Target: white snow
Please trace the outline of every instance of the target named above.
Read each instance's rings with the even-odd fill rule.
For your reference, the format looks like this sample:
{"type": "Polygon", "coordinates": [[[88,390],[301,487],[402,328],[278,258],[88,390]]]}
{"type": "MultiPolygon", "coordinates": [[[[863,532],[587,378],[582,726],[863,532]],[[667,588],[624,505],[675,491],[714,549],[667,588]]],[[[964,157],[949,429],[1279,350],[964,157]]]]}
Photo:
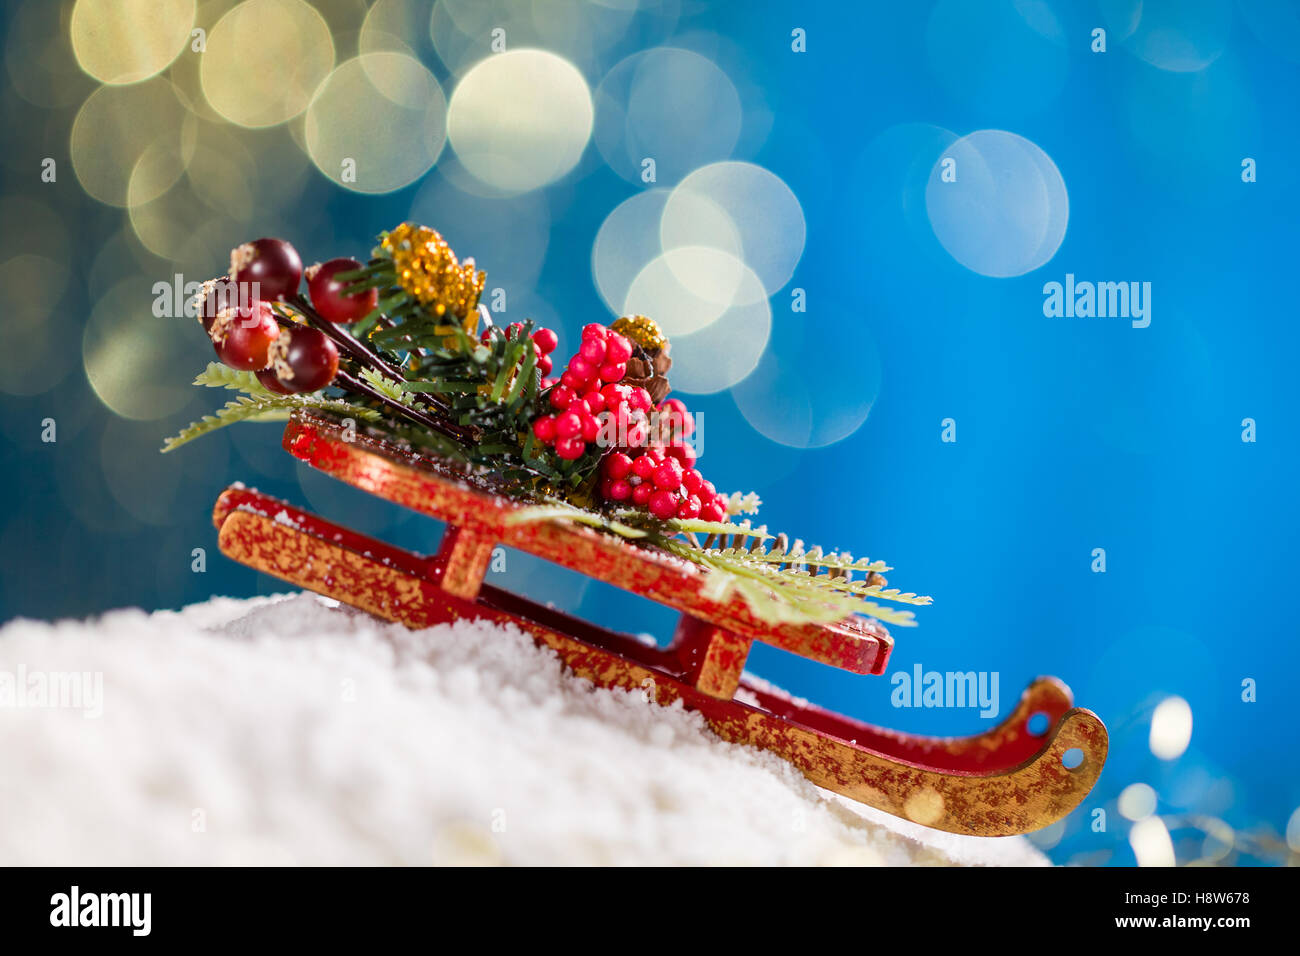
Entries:
{"type": "Polygon", "coordinates": [[[101,714],[70,697],[58,709],[8,695],[0,708],[0,865],[213,864],[831,864],[1042,864],[1043,856],[1024,839],[978,839],[931,831],[827,795],[772,755],[719,742],[695,714],[650,705],[638,694],[600,690],[563,673],[559,661],[516,630],[470,621],[414,633],[306,594],[247,601],[218,599],[177,612],[118,611],[87,622],[14,622],[0,629],[0,675],[32,674],[102,681],[101,714]]]}

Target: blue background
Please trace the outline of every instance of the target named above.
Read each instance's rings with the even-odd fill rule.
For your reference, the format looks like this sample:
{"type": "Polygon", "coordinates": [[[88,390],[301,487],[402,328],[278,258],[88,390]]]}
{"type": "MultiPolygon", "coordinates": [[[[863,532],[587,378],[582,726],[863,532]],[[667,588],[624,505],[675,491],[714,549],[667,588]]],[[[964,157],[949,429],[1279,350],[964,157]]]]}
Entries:
{"type": "MultiPolygon", "coordinates": [[[[822,449],[801,450],[774,443],[750,425],[730,393],[683,397],[708,422],[702,467],[719,488],[758,491],[769,526],[895,565],[890,584],[935,596],[914,629],[896,629],[891,669],[998,671],[1003,715],[1036,674],[1057,674],[1109,724],[1112,751],[1100,783],[1078,812],[1041,840],[1058,862],[1134,863],[1115,797],[1135,781],[1154,786],[1162,814],[1207,814],[1238,829],[1283,831],[1300,798],[1295,721],[1286,702],[1297,683],[1293,556],[1298,531],[1294,296],[1297,58],[1294,6],[1190,4],[1168,22],[1194,32],[1227,9],[1218,55],[1201,71],[1162,70],[1113,37],[1105,54],[1089,51],[1091,29],[1109,24],[1104,4],[983,4],[980,16],[956,14],[957,4],[685,4],[666,32],[660,20],[628,32],[624,54],[662,43],[705,53],[733,78],[747,113],[736,155],[780,175],[801,201],[808,242],[790,285],[774,294],[770,355],[807,382],[860,380],[871,415],[850,437],[822,449]],[[1068,231],[1050,263],[1016,278],[986,278],[945,252],[926,221],[927,136],[1005,129],[1036,143],[1053,159],[1069,192],[1068,231]],[[1152,283],[1152,324],[1043,316],[1043,283],[1077,278],[1152,283]],[[1189,751],[1176,761],[1157,761],[1146,745],[1152,707],[1169,694],[1186,698],[1196,721],[1189,751]],[[1046,10],[1055,25],[1048,40],[1027,25],[1046,10]],[[806,289],[808,313],[789,310],[792,287],[806,289]],[[791,52],[792,28],[806,29],[808,52],[791,52]],[[1241,181],[1242,158],[1257,160],[1258,182],[1241,181]],[[1107,832],[1092,832],[1090,811],[1107,809],[1107,832]],[[940,441],[943,419],[956,420],[957,442],[940,441]],[[1106,549],[1106,573],[1092,573],[1093,548],[1106,549]],[[1258,702],[1241,701],[1245,678],[1258,682],[1258,702]],[[1258,441],[1242,442],[1242,419],[1257,422],[1258,441]]],[[[210,390],[164,421],[123,422],[100,403],[80,368],[36,396],[3,395],[0,473],[5,495],[0,618],[82,616],[117,606],[174,607],[222,594],[274,593],[278,585],[218,556],[209,510],[220,489],[238,479],[414,549],[435,546],[437,526],[307,473],[280,450],[275,426],[239,426],[164,458],[141,454],[125,473],[102,465],[107,442],[154,443],[226,398],[210,390]],[[144,523],[122,502],[159,481],[170,497],[166,514],[144,523]],[[206,574],[190,573],[192,548],[209,549],[206,574]],[[44,417],[60,422],[56,445],[39,441],[44,417]]],[[[288,209],[256,215],[239,238],[282,234],[309,260],[366,253],[377,232],[411,216],[433,226],[493,275],[491,230],[467,228],[447,202],[441,164],[420,181],[387,196],[358,196],[315,174],[288,209]]],[[[591,277],[590,246],[609,211],[643,186],[620,179],[590,146],[574,173],[525,199],[546,204],[550,233],[540,277],[511,297],[547,302],[567,356],[583,323],[610,319],[591,277]]],[[[82,323],[96,300],[91,264],[121,226],[122,213],[87,198],[70,174],[47,188],[32,175],[42,156],[64,157],[75,106],[41,110],[5,88],[3,195],[35,195],[58,212],[73,237],[72,280],[57,307],[82,323]]],[[[888,679],[852,677],[760,647],[749,662],[756,673],[832,709],[907,731],[960,735],[987,727],[973,710],[894,709],[888,679]]],[[[629,630],[671,631],[672,617],[659,610],[512,553],[504,576],[511,585],[629,630]]],[[[1180,862],[1199,856],[1199,833],[1175,831],[1180,862]]],[[[189,376],[209,360],[196,328],[189,376]]],[[[428,51],[427,64],[450,91],[447,69],[428,51]]],[[[1244,852],[1237,862],[1277,861],[1276,854],[1244,852]]],[[[467,200],[473,207],[526,200],[467,200]]]]}

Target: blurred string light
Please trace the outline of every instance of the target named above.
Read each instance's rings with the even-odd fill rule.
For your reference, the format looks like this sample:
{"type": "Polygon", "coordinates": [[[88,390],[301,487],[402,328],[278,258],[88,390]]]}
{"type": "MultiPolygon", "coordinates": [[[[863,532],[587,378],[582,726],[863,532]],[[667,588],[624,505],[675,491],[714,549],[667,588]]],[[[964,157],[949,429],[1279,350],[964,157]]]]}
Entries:
{"type": "Polygon", "coordinates": [[[70,35],[74,54],[85,73],[106,84],[130,84],[139,82],[157,74],[167,67],[189,43],[196,13],[196,0],[78,0],[71,14],[70,35]]]}
{"type": "Polygon", "coordinates": [[[129,199],[144,203],[166,192],[182,175],[192,158],[197,140],[197,118],[191,113],[173,84],[165,78],[156,78],[133,86],[101,86],[83,103],[72,125],[70,151],[73,169],[84,190],[95,199],[113,206],[127,206],[129,199]],[[135,196],[129,198],[133,179],[135,196]]]}
{"type": "Polygon", "coordinates": [[[593,113],[589,89],[581,73],[567,60],[544,50],[516,50],[487,57],[474,66],[459,82],[451,97],[447,121],[449,138],[462,165],[476,178],[507,196],[535,189],[560,179],[577,164],[591,135],[593,113]]]}
{"type": "Polygon", "coordinates": [[[1171,72],[1194,72],[1204,69],[1220,57],[1227,47],[1232,21],[1232,5],[1230,0],[1101,0],[1100,7],[1109,32],[1108,42],[1119,44],[1152,66],[1171,72]]]}
{"type": "Polygon", "coordinates": [[[1140,821],[1152,815],[1155,811],[1157,803],[1157,795],[1155,791],[1148,783],[1134,783],[1125,788],[1121,793],[1118,799],[1118,809],[1122,816],[1132,821],[1140,821]]]}
{"type": "Polygon", "coordinates": [[[1136,822],[1129,832],[1129,842],[1137,861],[1139,867],[1168,867],[1177,865],[1172,838],[1164,821],[1160,817],[1152,816],[1136,822]]]}
{"type": "Polygon", "coordinates": [[[1068,196],[1063,178],[1050,157],[1034,143],[1014,133],[998,130],[980,130],[963,137],[947,148],[933,170],[926,193],[926,205],[933,232],[951,256],[968,269],[989,277],[1015,277],[1037,269],[1053,258],[1066,234],[1069,216],[1068,196]]]}
{"type": "Polygon", "coordinates": [[[1181,756],[1189,746],[1192,734],[1193,719],[1191,707],[1185,699],[1177,696],[1172,696],[1165,699],[1156,707],[1151,720],[1149,743],[1151,753],[1161,760],[1174,760],[1181,756]]]}
{"type": "Polygon", "coordinates": [[[689,50],[661,47],[630,55],[607,73],[595,91],[595,143],[605,161],[620,177],[641,185],[648,174],[647,159],[654,159],[654,182],[675,183],[696,167],[731,157],[740,135],[743,118],[741,100],[734,84],[720,68],[704,56],[689,50]]]}
{"type": "Polygon", "coordinates": [[[245,0],[221,17],[211,29],[201,61],[200,76],[204,95],[213,109],[229,122],[252,128],[274,126],[292,119],[307,108],[315,91],[334,66],[335,52],[330,29],[320,13],[303,0],[245,0]]]}
{"type": "Polygon", "coordinates": [[[320,171],[346,189],[371,194],[393,192],[421,178],[436,162],[446,142],[447,103],[438,81],[419,61],[404,53],[391,52],[366,53],[339,66],[318,90],[307,112],[304,129],[307,152],[320,171]]]}

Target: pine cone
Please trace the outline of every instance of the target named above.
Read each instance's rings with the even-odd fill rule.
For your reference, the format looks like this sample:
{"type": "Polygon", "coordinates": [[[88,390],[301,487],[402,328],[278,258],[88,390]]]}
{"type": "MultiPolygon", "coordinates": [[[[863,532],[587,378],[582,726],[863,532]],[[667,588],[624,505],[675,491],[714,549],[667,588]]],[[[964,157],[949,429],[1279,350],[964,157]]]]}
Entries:
{"type": "Polygon", "coordinates": [[[648,316],[623,316],[612,324],[612,329],[628,338],[633,344],[633,354],[626,364],[626,372],[620,384],[645,388],[656,406],[671,392],[666,374],[673,364],[669,354],[671,345],[657,325],[648,316]]]}

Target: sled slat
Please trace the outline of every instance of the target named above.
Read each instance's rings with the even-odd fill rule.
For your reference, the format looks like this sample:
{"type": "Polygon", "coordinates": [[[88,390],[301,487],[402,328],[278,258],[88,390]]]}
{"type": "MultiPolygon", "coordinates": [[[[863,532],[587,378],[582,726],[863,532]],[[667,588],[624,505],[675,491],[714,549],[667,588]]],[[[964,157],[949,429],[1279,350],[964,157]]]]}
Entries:
{"type": "MultiPolygon", "coordinates": [[[[830,624],[772,624],[757,617],[741,596],[718,602],[707,594],[707,570],[669,554],[629,544],[584,526],[549,521],[508,524],[507,519],[520,505],[424,457],[402,454],[358,433],[345,440],[341,426],[318,416],[296,412],[285,430],[284,447],[299,459],[351,485],[462,529],[472,528],[477,541],[485,541],[489,557],[492,542],[502,543],[674,608],[746,639],[760,641],[815,661],[860,674],[884,674],[893,642],[887,631],[875,622],[856,617],[830,624]]],[[[477,586],[455,580],[448,589],[467,588],[462,596],[472,596],[477,586]]]]}

